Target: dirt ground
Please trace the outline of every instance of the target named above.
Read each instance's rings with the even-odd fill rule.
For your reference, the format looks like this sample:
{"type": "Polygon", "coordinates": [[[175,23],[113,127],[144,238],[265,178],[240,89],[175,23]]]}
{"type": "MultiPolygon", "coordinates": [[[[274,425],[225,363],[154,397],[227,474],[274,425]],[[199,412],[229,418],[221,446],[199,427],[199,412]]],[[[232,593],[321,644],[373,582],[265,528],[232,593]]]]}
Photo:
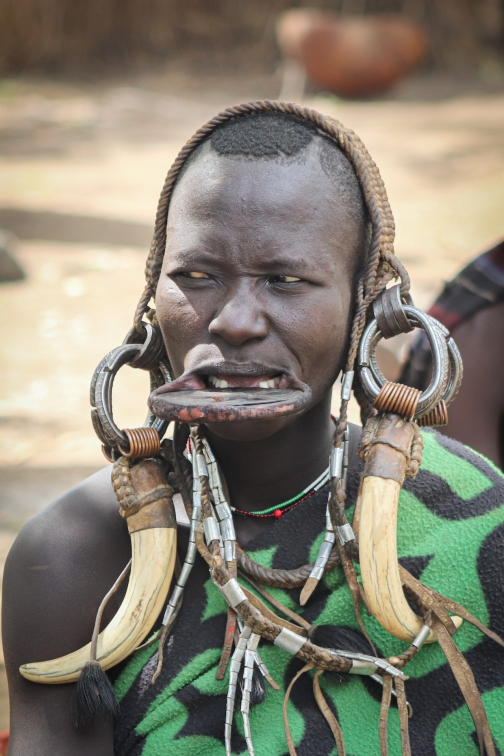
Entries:
{"type": "MultiPolygon", "coordinates": [[[[143,269],[159,192],[167,170],[181,145],[198,127],[219,110],[238,101],[278,96],[279,77],[206,79],[201,77],[165,74],[131,80],[74,85],[43,81],[11,80],[0,83],[0,225],[18,235],[16,254],[27,274],[25,281],[0,285],[0,366],[0,570],[17,531],[28,518],[64,491],[105,464],[89,419],[89,379],[102,356],[122,341],[130,326],[134,308],[142,288],[143,269]]],[[[412,275],[414,299],[421,306],[427,306],[443,284],[466,261],[504,234],[504,94],[459,95],[440,99],[414,96],[419,90],[406,83],[388,98],[366,102],[344,102],[328,95],[310,96],[305,103],[337,118],[360,134],[381,170],[396,218],[398,253],[412,275]]],[[[119,376],[113,402],[118,424],[129,428],[142,423],[148,390],[147,376],[130,370],[119,376]]],[[[9,726],[4,676],[0,674],[0,729],[9,726]]]]}

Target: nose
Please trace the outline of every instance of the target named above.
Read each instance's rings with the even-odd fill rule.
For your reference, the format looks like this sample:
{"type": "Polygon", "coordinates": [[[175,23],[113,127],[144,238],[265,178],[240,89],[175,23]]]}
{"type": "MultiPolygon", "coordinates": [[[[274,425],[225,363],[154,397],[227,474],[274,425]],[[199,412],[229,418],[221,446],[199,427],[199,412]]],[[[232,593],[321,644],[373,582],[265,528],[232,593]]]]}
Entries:
{"type": "Polygon", "coordinates": [[[229,296],[210,323],[208,331],[215,336],[219,336],[233,346],[239,346],[252,339],[264,339],[268,334],[268,323],[264,314],[252,292],[245,286],[238,286],[229,296]]]}

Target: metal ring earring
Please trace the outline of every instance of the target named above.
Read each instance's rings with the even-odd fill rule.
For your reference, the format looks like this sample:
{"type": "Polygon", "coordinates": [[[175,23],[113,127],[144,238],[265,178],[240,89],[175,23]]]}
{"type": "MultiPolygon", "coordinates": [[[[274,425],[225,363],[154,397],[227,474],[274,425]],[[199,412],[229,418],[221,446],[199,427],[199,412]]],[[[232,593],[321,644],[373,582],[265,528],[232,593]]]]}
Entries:
{"type": "MultiPolygon", "coordinates": [[[[448,331],[435,319],[413,306],[402,304],[398,285],[384,291],[377,299],[374,306],[375,317],[367,326],[362,337],[359,350],[358,367],[362,386],[370,402],[383,411],[391,411],[395,408],[399,413],[404,412],[418,420],[428,416],[442,401],[446,407],[457,393],[462,377],[462,362],[457,348],[448,331]],[[413,396],[416,391],[407,387],[394,390],[393,385],[387,382],[380,369],[376,357],[376,346],[382,338],[391,338],[396,335],[410,331],[415,327],[420,328],[426,333],[433,354],[433,374],[429,387],[417,396],[413,396]]],[[[438,420],[445,415],[439,413],[435,414],[438,420]]]]}
{"type": "Polygon", "coordinates": [[[172,378],[171,371],[159,328],[150,324],[145,323],[146,337],[144,343],[131,343],[135,335],[131,330],[122,345],[110,351],[101,361],[95,371],[91,382],[90,399],[92,407],[91,416],[94,429],[101,442],[104,455],[110,461],[114,461],[120,456],[130,456],[135,458],[154,455],[159,452],[159,444],[168,426],[168,422],[158,419],[150,410],[142,428],[122,430],[114,422],[112,396],[114,379],[121,367],[127,365],[149,371],[151,380],[151,390],[170,382],[172,378]],[[156,436],[151,432],[147,429],[155,430],[156,436]]]}

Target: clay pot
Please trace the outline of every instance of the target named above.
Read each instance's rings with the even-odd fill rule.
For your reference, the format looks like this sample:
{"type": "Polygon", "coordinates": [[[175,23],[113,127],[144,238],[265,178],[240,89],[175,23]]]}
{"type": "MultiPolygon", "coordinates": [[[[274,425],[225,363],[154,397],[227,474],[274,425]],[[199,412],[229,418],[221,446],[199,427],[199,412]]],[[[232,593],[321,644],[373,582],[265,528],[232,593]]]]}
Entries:
{"type": "Polygon", "coordinates": [[[340,17],[335,14],[306,9],[286,11],[280,18],[277,25],[277,37],[280,48],[284,56],[295,60],[305,70],[307,77],[320,86],[339,95],[352,96],[370,95],[389,87],[413,68],[423,59],[427,46],[426,34],[419,24],[398,15],[371,15],[358,18],[340,17]]]}

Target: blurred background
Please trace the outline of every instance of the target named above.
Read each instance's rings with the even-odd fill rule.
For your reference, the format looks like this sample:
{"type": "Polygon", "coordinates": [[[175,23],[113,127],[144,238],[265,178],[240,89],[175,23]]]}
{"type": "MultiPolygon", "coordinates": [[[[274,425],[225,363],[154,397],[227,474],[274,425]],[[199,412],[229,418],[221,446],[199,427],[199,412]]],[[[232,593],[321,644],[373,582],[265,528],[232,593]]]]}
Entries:
{"type": "MultiPolygon", "coordinates": [[[[149,246],[158,195],[166,173],[182,144],[199,126],[227,105],[258,98],[293,99],[337,118],[360,135],[382,172],[396,218],[397,252],[411,273],[416,304],[427,309],[448,279],[470,259],[504,235],[504,0],[314,0],[303,5],[287,0],[39,0],[0,0],[0,483],[0,570],[19,527],[58,495],[105,464],[89,419],[89,380],[102,355],[121,343],[130,327],[135,306],[142,289],[144,260],[149,246]]],[[[117,378],[114,405],[119,426],[133,427],[142,423],[148,391],[147,374],[126,369],[117,378]]],[[[407,345],[403,340],[381,356],[396,376],[407,345]]],[[[4,676],[0,674],[0,729],[9,727],[4,676]]]]}

